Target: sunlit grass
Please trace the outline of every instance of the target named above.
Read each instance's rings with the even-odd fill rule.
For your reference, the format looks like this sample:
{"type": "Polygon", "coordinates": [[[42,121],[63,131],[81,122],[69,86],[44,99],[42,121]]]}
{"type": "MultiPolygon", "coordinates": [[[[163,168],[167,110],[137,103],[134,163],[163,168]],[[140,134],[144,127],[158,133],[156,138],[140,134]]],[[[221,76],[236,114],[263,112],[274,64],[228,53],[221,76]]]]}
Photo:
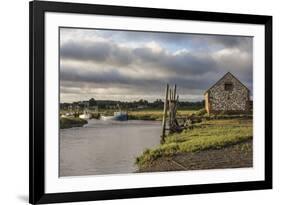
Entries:
{"type": "MultiPolygon", "coordinates": [[[[163,116],[163,110],[141,110],[139,111],[129,111],[128,114],[130,120],[162,120],[163,116]]],[[[180,116],[188,116],[197,112],[196,110],[178,110],[177,113],[180,116]]]]}
{"type": "Polygon", "coordinates": [[[231,119],[229,120],[212,120],[203,122],[194,126],[194,129],[189,129],[177,134],[172,134],[167,136],[164,143],[153,149],[149,149],[145,150],[141,156],[136,159],[136,164],[140,167],[144,166],[147,164],[160,157],[169,156],[180,153],[196,152],[205,150],[210,149],[220,149],[227,146],[232,145],[252,139],[253,134],[252,127],[252,120],[247,119],[231,119]]]}

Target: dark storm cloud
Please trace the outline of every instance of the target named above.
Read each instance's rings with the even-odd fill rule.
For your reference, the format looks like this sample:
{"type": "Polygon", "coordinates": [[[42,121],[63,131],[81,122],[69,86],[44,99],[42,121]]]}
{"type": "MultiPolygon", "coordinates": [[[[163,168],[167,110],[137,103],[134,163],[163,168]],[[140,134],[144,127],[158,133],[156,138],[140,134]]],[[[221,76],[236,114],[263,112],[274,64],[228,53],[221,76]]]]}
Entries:
{"type": "Polygon", "coordinates": [[[114,89],[114,95],[135,95],[153,94],[156,98],[162,94],[165,83],[178,84],[181,89],[183,95],[193,95],[198,99],[202,99],[204,91],[208,88],[227,72],[230,71],[247,86],[252,90],[252,38],[247,37],[209,35],[181,34],[138,32],[104,31],[96,32],[93,30],[93,38],[89,38],[91,32],[87,30],[87,38],[73,36],[62,42],[60,47],[61,65],[61,84],[62,88],[61,92],[66,95],[75,95],[79,97],[79,93],[92,93],[94,89],[102,88],[105,95],[112,95],[114,89]],[[96,40],[97,33],[101,39],[96,40]]]}
{"type": "Polygon", "coordinates": [[[237,47],[241,49],[248,49],[252,47],[250,45],[251,41],[249,40],[253,37],[247,36],[241,36],[223,35],[201,34],[176,33],[160,32],[141,32],[133,31],[129,32],[119,31],[118,30],[113,32],[104,30],[105,31],[98,31],[103,35],[107,37],[114,38],[119,40],[130,41],[140,41],[138,42],[156,41],[165,44],[177,44],[175,45],[184,44],[191,44],[195,46],[205,45],[212,46],[221,46],[230,48],[237,47]]]}
{"type": "Polygon", "coordinates": [[[108,62],[110,61],[117,64],[121,65],[125,65],[131,63],[131,60],[129,51],[123,48],[121,48],[115,44],[108,42],[103,42],[81,41],[83,42],[75,41],[71,41],[61,45],[60,53],[61,55],[61,59],[65,59],[83,61],[93,61],[102,62],[106,61],[108,62]]]}
{"type": "MultiPolygon", "coordinates": [[[[212,35],[208,36],[206,35],[202,38],[207,42],[208,42],[212,45],[221,45],[228,48],[237,48],[242,49],[248,48],[250,41],[248,40],[252,38],[250,37],[232,36],[212,35]]],[[[198,36],[197,35],[197,40],[200,41],[200,37],[198,36]]]]}
{"type": "Polygon", "coordinates": [[[73,42],[69,42],[67,43],[62,45],[60,50],[61,58],[79,60],[83,61],[84,60],[88,60],[103,61],[107,58],[109,54],[111,49],[110,44],[106,43],[96,42],[90,43],[92,44],[73,42]]]}
{"type": "Polygon", "coordinates": [[[160,64],[167,68],[172,72],[176,72],[179,74],[188,74],[199,75],[204,74],[210,72],[216,72],[217,70],[217,64],[211,56],[206,55],[200,56],[202,55],[186,54],[181,54],[183,55],[171,56],[167,56],[160,64]]]}
{"type": "Polygon", "coordinates": [[[99,84],[102,88],[109,87],[119,87],[117,86],[126,87],[132,87],[136,86],[139,87],[147,92],[148,90],[167,84],[165,83],[174,84],[179,84],[183,88],[193,90],[204,89],[209,86],[209,82],[212,78],[208,75],[195,78],[191,78],[188,76],[168,76],[164,78],[158,77],[149,78],[141,77],[138,78],[137,76],[133,78],[129,77],[125,74],[123,74],[116,69],[109,69],[105,71],[96,72],[88,70],[79,71],[78,69],[72,68],[65,68],[61,70],[61,78],[60,78],[64,85],[68,85],[64,83],[69,81],[72,85],[76,83],[76,86],[80,87],[83,83],[89,84],[93,83],[94,84],[99,84]]]}
{"type": "Polygon", "coordinates": [[[137,64],[141,66],[146,66],[150,69],[155,70],[159,72],[163,72],[183,74],[192,74],[196,75],[201,74],[208,72],[217,72],[217,65],[214,59],[209,55],[203,55],[199,53],[183,53],[175,55],[164,50],[156,52],[151,48],[147,47],[129,48],[123,48],[113,43],[105,42],[101,43],[91,42],[68,42],[70,43],[63,44],[61,48],[61,59],[64,60],[88,61],[97,62],[107,63],[112,66],[123,66],[132,64],[136,65],[137,64]]]}
{"type": "Polygon", "coordinates": [[[163,71],[165,68],[165,71],[170,73],[187,74],[195,74],[193,75],[202,74],[208,72],[214,72],[217,70],[216,63],[210,56],[206,55],[202,55],[198,54],[198,55],[190,53],[184,53],[176,55],[172,55],[166,52],[159,52],[155,53],[149,48],[137,48],[132,51],[137,59],[140,59],[142,64],[149,64],[156,67],[161,69],[159,71],[163,71]],[[205,69],[208,68],[208,70],[205,69]]]}
{"type": "Polygon", "coordinates": [[[105,71],[97,73],[96,72],[88,71],[80,71],[77,69],[70,68],[66,69],[61,69],[61,75],[60,79],[63,81],[80,82],[87,82],[92,83],[90,82],[101,83],[106,83],[104,84],[111,83],[121,83],[125,80],[127,81],[123,83],[128,83],[128,82],[125,77],[121,75],[119,71],[115,69],[111,69],[110,71],[105,71]]]}

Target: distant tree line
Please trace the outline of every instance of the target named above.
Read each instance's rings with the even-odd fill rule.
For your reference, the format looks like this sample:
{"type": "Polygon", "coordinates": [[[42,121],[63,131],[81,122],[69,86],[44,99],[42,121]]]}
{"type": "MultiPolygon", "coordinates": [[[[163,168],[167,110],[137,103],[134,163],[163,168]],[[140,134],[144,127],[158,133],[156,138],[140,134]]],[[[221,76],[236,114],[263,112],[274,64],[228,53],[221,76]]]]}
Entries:
{"type": "MultiPolygon", "coordinates": [[[[164,103],[161,99],[156,99],[156,100],[152,102],[148,102],[147,100],[141,99],[137,101],[126,102],[122,101],[106,100],[96,100],[92,98],[87,101],[79,101],[71,103],[60,103],[60,108],[65,110],[70,109],[80,109],[89,108],[89,109],[98,107],[100,109],[120,109],[118,108],[125,109],[163,109],[164,103]]],[[[193,102],[185,101],[179,101],[178,106],[180,107],[178,108],[193,109],[199,109],[203,107],[204,105],[204,101],[193,102]]]]}

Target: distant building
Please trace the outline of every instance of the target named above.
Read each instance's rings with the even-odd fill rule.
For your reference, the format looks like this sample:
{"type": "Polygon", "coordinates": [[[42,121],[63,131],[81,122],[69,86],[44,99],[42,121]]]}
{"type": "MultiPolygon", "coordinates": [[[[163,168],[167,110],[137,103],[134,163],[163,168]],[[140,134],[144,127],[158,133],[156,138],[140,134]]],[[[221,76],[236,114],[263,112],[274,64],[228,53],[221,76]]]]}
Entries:
{"type": "Polygon", "coordinates": [[[250,111],[250,92],[248,88],[242,83],[233,75],[229,71],[218,81],[210,88],[204,93],[205,103],[205,108],[208,114],[213,113],[215,114],[223,112],[230,113],[244,113],[250,111]]]}

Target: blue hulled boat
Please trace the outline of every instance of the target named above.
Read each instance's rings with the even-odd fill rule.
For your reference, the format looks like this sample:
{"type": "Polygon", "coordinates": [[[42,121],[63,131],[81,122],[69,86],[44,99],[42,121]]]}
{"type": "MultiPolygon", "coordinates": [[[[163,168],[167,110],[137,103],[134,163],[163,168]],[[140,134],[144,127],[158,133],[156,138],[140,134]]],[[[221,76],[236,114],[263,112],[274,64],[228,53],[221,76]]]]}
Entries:
{"type": "Polygon", "coordinates": [[[128,116],[127,112],[121,111],[117,112],[114,112],[114,115],[112,116],[103,116],[103,115],[99,118],[102,120],[111,120],[122,121],[126,121],[128,120],[128,116]]]}

